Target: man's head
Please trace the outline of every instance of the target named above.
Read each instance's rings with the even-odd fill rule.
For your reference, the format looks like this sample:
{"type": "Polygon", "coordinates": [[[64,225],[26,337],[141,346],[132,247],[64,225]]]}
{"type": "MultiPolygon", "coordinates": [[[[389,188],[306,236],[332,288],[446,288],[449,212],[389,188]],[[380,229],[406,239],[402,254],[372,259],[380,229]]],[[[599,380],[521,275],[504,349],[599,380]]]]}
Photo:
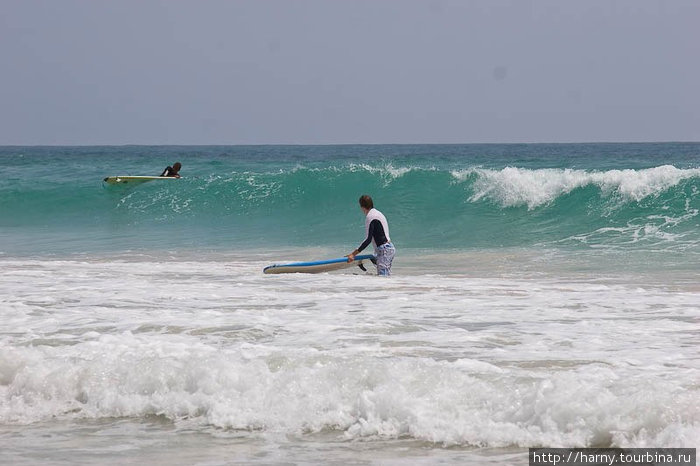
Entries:
{"type": "Polygon", "coordinates": [[[178,172],[181,168],[181,164],[180,162],[176,162],[173,166],[173,170],[176,172],[178,172]]]}
{"type": "Polygon", "coordinates": [[[368,195],[362,195],[359,199],[359,203],[362,210],[366,213],[374,207],[372,198],[368,195]]]}

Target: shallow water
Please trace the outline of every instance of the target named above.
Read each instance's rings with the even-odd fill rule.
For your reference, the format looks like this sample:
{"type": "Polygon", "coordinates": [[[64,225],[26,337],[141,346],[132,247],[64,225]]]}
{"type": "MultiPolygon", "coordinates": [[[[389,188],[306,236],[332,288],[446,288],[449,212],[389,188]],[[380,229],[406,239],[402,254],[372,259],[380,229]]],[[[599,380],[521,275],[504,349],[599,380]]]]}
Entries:
{"type": "Polygon", "coordinates": [[[260,274],[268,253],[260,253],[254,261],[218,255],[197,260],[129,255],[99,258],[2,260],[4,330],[0,336],[0,388],[3,452],[15,464],[31,464],[43,455],[45,464],[103,461],[195,464],[298,463],[410,464],[461,463],[526,464],[528,446],[693,446],[700,436],[698,403],[700,292],[697,286],[636,275],[635,281],[612,277],[555,276],[545,269],[520,278],[484,273],[425,274],[420,266],[397,267],[393,279],[346,273],[268,276],[260,274]]]}

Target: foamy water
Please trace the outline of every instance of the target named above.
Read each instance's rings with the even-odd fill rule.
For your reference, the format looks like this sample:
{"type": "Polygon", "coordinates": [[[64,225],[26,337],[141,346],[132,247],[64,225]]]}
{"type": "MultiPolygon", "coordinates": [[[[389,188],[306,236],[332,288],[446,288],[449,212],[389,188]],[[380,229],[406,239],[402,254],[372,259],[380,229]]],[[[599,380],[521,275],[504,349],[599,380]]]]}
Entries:
{"type": "Polygon", "coordinates": [[[700,257],[700,143],[657,144],[244,146],[0,147],[0,463],[17,465],[134,464],[164,465],[285,464],[526,465],[528,446],[696,447],[700,442],[700,291],[698,268],[700,257]],[[356,198],[368,192],[389,220],[397,254],[391,280],[363,274],[356,269],[333,274],[266,276],[261,269],[274,262],[327,259],[349,252],[362,240],[364,220],[356,198]],[[156,174],[177,159],[183,164],[183,178],[174,183],[103,187],[105,175],[156,174]]]}
{"type": "Polygon", "coordinates": [[[651,168],[639,170],[626,169],[622,170],[611,170],[602,172],[568,169],[545,169],[533,170],[509,167],[500,170],[474,169],[452,172],[452,176],[460,182],[474,175],[479,175],[475,184],[475,192],[470,199],[475,202],[487,197],[506,207],[525,205],[530,209],[552,202],[557,198],[579,188],[590,185],[595,186],[607,195],[616,194],[621,201],[639,201],[647,197],[658,195],[686,180],[700,176],[700,169],[681,169],[668,165],[651,168]]]}
{"type": "MultiPolygon", "coordinates": [[[[290,461],[302,464],[361,462],[367,464],[527,464],[527,446],[696,447],[700,438],[700,286],[666,277],[550,273],[546,263],[517,277],[497,269],[469,272],[469,263],[454,274],[425,273],[419,257],[407,262],[392,279],[350,273],[274,276],[260,274],[269,256],[188,258],[122,255],[115,258],[2,259],[0,281],[3,326],[0,335],[0,452],[10,464],[70,464],[76,462],[179,464],[272,463],[290,461]]],[[[476,269],[482,256],[464,256],[476,269]]]]}

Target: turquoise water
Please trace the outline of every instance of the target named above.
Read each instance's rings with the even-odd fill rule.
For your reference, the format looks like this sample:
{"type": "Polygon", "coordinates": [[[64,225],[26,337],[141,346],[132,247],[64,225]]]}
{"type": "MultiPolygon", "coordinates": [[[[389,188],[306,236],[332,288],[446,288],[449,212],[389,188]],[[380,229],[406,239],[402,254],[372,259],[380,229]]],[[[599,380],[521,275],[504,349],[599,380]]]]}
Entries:
{"type": "Polygon", "coordinates": [[[225,146],[187,147],[153,146],[91,147],[0,147],[0,252],[10,256],[153,250],[225,250],[321,246],[344,251],[362,241],[363,219],[356,200],[363,192],[372,195],[376,205],[390,219],[392,239],[402,251],[466,250],[520,247],[550,248],[578,251],[596,250],[663,251],[684,256],[700,252],[698,213],[700,206],[700,143],[663,143],[655,144],[411,145],[283,146],[225,146]],[[105,187],[101,181],[106,175],[154,175],[177,160],[183,164],[182,179],[175,183],[155,182],[134,187],[105,187]]]}
{"type": "Polygon", "coordinates": [[[659,144],[179,147],[0,147],[0,435],[0,458],[13,465],[134,464],[269,464],[527,465],[529,447],[695,447],[700,437],[700,359],[698,261],[700,257],[700,144],[659,144]],[[261,270],[272,262],[325,259],[349,252],[363,240],[364,220],[356,199],[370,193],[389,220],[397,254],[391,280],[349,268],[334,273],[266,275],[261,270]],[[103,177],[115,175],[156,175],[176,161],[183,163],[183,178],[122,187],[103,187],[103,177]]]}

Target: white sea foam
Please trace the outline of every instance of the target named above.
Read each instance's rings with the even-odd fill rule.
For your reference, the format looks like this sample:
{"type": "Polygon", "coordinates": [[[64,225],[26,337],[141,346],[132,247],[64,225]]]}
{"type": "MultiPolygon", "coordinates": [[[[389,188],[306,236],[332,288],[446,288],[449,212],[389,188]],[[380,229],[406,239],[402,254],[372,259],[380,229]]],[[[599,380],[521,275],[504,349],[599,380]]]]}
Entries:
{"type": "MultiPolygon", "coordinates": [[[[291,169],[289,173],[296,173],[304,171],[315,173],[323,173],[327,172],[339,174],[350,172],[366,172],[379,175],[383,178],[398,178],[414,170],[425,170],[414,166],[402,166],[396,167],[391,163],[377,165],[373,165],[365,163],[349,163],[346,165],[335,166],[333,165],[321,168],[311,167],[303,165],[298,165],[291,169]]],[[[274,174],[283,174],[285,171],[279,171],[274,174]]]]}
{"type": "Polygon", "coordinates": [[[663,243],[671,245],[674,249],[681,250],[685,249],[694,250],[698,244],[693,231],[678,233],[672,233],[667,230],[685,222],[690,221],[700,213],[697,209],[687,209],[687,213],[676,217],[661,215],[652,215],[628,221],[626,225],[617,227],[602,227],[590,232],[582,233],[563,239],[561,243],[573,241],[584,243],[594,247],[616,248],[620,246],[645,242],[651,242],[657,246],[663,243]]]}
{"type": "Polygon", "coordinates": [[[496,170],[477,168],[452,172],[452,176],[458,181],[463,181],[476,175],[471,201],[490,199],[505,207],[525,205],[530,209],[552,202],[557,198],[579,188],[591,185],[597,186],[606,196],[614,192],[624,200],[638,201],[647,197],[657,195],[687,179],[700,176],[700,169],[681,169],[667,165],[647,169],[631,170],[590,171],[569,169],[528,169],[513,167],[507,167],[501,170],[496,170]]]}
{"type": "Polygon", "coordinates": [[[367,164],[350,164],[348,167],[348,171],[353,172],[360,171],[364,171],[374,175],[378,175],[384,182],[384,186],[388,186],[390,183],[403,176],[414,171],[436,171],[432,168],[428,169],[413,166],[395,167],[390,163],[379,166],[375,166],[367,164]]]}
{"type": "Polygon", "coordinates": [[[520,446],[689,446],[700,438],[698,323],[700,316],[700,289],[681,290],[650,284],[531,278],[515,280],[412,274],[387,279],[343,274],[264,276],[259,272],[264,262],[130,259],[104,261],[3,260],[0,303],[4,329],[0,334],[0,423],[18,426],[55,420],[164,417],[189,429],[234,429],[300,436],[331,431],[347,439],[415,439],[445,445],[501,447],[520,446]]]}

